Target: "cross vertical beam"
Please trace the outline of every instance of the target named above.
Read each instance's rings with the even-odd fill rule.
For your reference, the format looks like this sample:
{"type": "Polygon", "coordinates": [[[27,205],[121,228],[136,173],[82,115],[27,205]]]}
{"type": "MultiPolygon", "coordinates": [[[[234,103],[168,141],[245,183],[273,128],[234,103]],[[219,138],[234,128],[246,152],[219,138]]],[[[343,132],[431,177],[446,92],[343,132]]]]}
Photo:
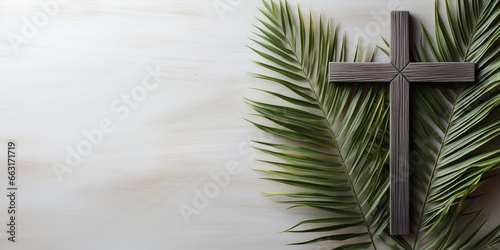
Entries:
{"type": "MultiPolygon", "coordinates": [[[[390,230],[392,234],[408,234],[410,225],[409,216],[409,129],[409,99],[410,95],[409,82],[404,78],[402,74],[398,74],[390,83],[390,178],[391,182],[390,191],[390,230]]],[[[408,11],[391,12],[391,62],[398,72],[402,71],[409,64],[409,15],[408,11]]]]}
{"type": "Polygon", "coordinates": [[[409,32],[408,28],[409,24],[409,11],[392,11],[391,14],[391,37],[390,50],[391,62],[395,68],[399,71],[403,70],[409,62],[409,32]]]}
{"type": "Polygon", "coordinates": [[[390,188],[390,228],[391,234],[396,234],[400,235],[409,233],[410,222],[409,219],[409,132],[409,100],[410,88],[409,83],[400,73],[390,82],[390,179],[391,183],[390,188]]]}

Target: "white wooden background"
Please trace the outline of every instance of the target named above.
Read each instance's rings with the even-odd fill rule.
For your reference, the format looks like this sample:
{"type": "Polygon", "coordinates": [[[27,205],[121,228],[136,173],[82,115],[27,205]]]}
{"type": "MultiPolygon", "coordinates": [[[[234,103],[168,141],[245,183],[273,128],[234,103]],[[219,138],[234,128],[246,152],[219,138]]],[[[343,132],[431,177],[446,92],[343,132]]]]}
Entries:
{"type": "MultiPolygon", "coordinates": [[[[48,0],[1,0],[0,6],[0,159],[4,167],[7,141],[12,139],[17,143],[18,175],[18,219],[16,243],[8,243],[4,225],[0,227],[0,249],[82,249],[305,249],[285,245],[312,237],[279,232],[299,221],[314,215],[308,210],[291,210],[263,196],[261,191],[282,191],[284,187],[258,179],[264,176],[249,168],[263,166],[255,161],[261,156],[250,147],[249,138],[268,138],[244,120],[251,111],[244,103],[243,96],[269,100],[267,96],[254,92],[248,88],[266,85],[247,74],[260,70],[247,59],[256,57],[248,48],[260,1],[244,0],[63,0],[46,10],[38,3],[52,2],[48,0]],[[90,144],[82,131],[96,131],[102,122],[111,127],[95,145],[90,144]],[[144,78],[150,76],[148,69],[156,70],[169,74],[156,75],[162,82],[141,93],[144,78]],[[69,148],[76,150],[79,146],[85,155],[71,167],[66,161],[69,148]],[[196,210],[187,223],[178,207],[186,205],[196,210]],[[58,180],[53,167],[65,165],[74,171],[62,174],[62,181],[58,180]],[[207,186],[213,197],[198,200],[198,210],[193,202],[207,186]],[[214,174],[231,176],[228,183],[219,184],[210,176],[214,174]],[[128,107],[125,97],[135,95],[128,107]]],[[[387,14],[394,8],[409,10],[414,18],[432,26],[434,1],[386,0],[332,0],[308,1],[290,1],[293,6],[299,2],[303,9],[312,8],[315,14],[322,13],[337,23],[347,32],[350,44],[354,44],[358,30],[369,33],[362,42],[381,43],[376,31],[387,38],[389,33],[387,14]]],[[[500,207],[499,189],[491,187],[486,212],[493,212],[500,207]]],[[[0,198],[0,226],[7,223],[7,200],[4,194],[0,198]]],[[[0,189],[7,187],[5,170],[0,170],[0,189]]],[[[306,249],[327,249],[325,245],[308,245],[306,249]]]]}

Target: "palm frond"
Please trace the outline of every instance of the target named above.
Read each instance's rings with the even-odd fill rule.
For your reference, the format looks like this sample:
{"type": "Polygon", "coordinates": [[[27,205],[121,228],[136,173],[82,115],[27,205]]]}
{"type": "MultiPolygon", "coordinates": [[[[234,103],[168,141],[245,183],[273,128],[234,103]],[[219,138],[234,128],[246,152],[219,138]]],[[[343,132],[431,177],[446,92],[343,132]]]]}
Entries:
{"type": "MultiPolygon", "coordinates": [[[[378,85],[371,86],[332,84],[328,82],[328,63],[332,61],[344,61],[346,52],[345,38],[338,34],[338,29],[320,17],[317,26],[312,14],[304,15],[300,8],[294,14],[285,0],[278,3],[263,1],[264,7],[261,11],[265,18],[259,20],[260,24],[257,28],[255,43],[259,48],[252,48],[260,58],[254,62],[266,69],[266,73],[255,74],[256,77],[281,85],[291,91],[286,94],[262,90],[280,100],[279,104],[269,104],[247,99],[248,104],[257,112],[258,116],[275,124],[271,125],[263,121],[250,121],[259,128],[289,140],[287,145],[257,141],[257,148],[277,159],[265,161],[275,166],[280,170],[261,170],[274,176],[270,180],[297,187],[303,189],[297,192],[279,193],[269,193],[283,198],[282,203],[288,204],[292,207],[311,207],[328,212],[331,217],[304,221],[287,230],[291,232],[324,233],[328,235],[297,244],[305,244],[324,241],[340,241],[355,239],[363,243],[350,244],[339,249],[363,249],[370,246],[375,247],[374,242],[388,224],[387,213],[388,188],[389,184],[385,169],[388,154],[387,147],[388,106],[385,99],[386,88],[378,85]]],[[[355,58],[373,58],[372,54],[368,55],[357,48],[355,58]]]]}
{"type": "Polygon", "coordinates": [[[482,150],[481,147],[500,136],[500,118],[491,116],[500,103],[500,46],[499,42],[500,32],[500,1],[469,0],[453,2],[446,0],[445,16],[439,12],[437,4],[441,1],[436,1],[435,24],[435,35],[434,40],[424,26],[420,44],[414,52],[416,61],[466,61],[476,63],[476,84],[430,85],[412,86],[412,159],[411,163],[413,172],[411,176],[412,214],[414,235],[409,242],[411,249],[468,249],[485,222],[475,220],[467,222],[469,232],[456,228],[456,220],[467,211],[461,208],[464,204],[472,201],[466,199],[482,182],[484,174],[500,166],[500,150],[482,150]]]}

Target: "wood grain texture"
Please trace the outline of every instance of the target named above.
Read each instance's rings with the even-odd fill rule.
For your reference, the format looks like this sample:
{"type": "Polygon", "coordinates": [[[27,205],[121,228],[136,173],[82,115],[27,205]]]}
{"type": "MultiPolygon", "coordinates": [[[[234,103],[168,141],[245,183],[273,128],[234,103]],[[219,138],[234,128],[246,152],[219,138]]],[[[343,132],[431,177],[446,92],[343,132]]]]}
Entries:
{"type": "Polygon", "coordinates": [[[409,62],[409,11],[391,11],[391,37],[390,50],[391,62],[398,70],[402,70],[409,62]]]}
{"type": "MultiPolygon", "coordinates": [[[[408,234],[410,226],[409,215],[409,181],[408,177],[409,165],[409,83],[400,73],[391,83],[390,88],[390,174],[391,181],[390,192],[390,233],[394,235],[408,234]]],[[[399,72],[409,63],[409,11],[391,11],[391,42],[390,50],[391,62],[399,72]]]]}
{"type": "Polygon", "coordinates": [[[398,235],[409,233],[410,224],[409,215],[409,124],[409,103],[410,93],[409,82],[400,74],[390,83],[390,176],[391,180],[390,193],[390,233],[398,235]]]}
{"type": "Polygon", "coordinates": [[[450,82],[475,82],[475,63],[445,62],[446,63],[438,62],[434,62],[432,63],[410,63],[403,69],[402,73],[407,80],[412,83],[415,82],[443,82],[441,83],[450,82]]]}
{"type": "Polygon", "coordinates": [[[335,63],[333,62],[329,64],[330,74],[330,81],[333,82],[390,82],[398,73],[398,72],[391,63],[335,63]]]}

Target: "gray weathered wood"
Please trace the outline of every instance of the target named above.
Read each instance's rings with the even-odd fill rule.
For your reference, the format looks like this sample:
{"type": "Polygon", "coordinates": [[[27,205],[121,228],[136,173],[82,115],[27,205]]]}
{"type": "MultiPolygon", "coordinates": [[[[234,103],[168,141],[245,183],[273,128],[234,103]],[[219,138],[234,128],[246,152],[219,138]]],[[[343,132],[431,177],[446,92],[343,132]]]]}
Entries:
{"type": "Polygon", "coordinates": [[[330,68],[330,81],[343,82],[388,82],[392,80],[398,73],[398,72],[391,63],[333,63],[333,62],[329,64],[330,68]]]}
{"type": "Polygon", "coordinates": [[[409,11],[391,11],[391,37],[390,50],[391,62],[397,70],[402,70],[409,62],[409,11]]]}
{"type": "MultiPolygon", "coordinates": [[[[410,226],[409,213],[409,182],[408,178],[409,166],[409,83],[400,73],[390,84],[390,175],[391,180],[390,193],[390,230],[391,234],[399,235],[408,234],[410,226]]],[[[403,70],[409,62],[409,11],[393,11],[391,14],[391,62],[398,71],[403,70]]]]}
{"type": "Polygon", "coordinates": [[[409,194],[409,105],[410,91],[409,84],[413,82],[475,82],[474,63],[409,63],[409,13],[405,11],[392,11],[391,16],[391,63],[330,63],[330,82],[390,82],[390,178],[391,182],[390,193],[390,228],[391,234],[400,235],[410,233],[409,194]]]}
{"type": "Polygon", "coordinates": [[[475,63],[458,63],[448,62],[442,63],[434,62],[432,63],[410,63],[403,69],[402,73],[406,79],[410,82],[473,82],[475,79],[475,63]]]}
{"type": "Polygon", "coordinates": [[[409,214],[409,176],[408,178],[409,168],[409,108],[410,88],[409,83],[400,73],[390,84],[390,175],[391,180],[390,193],[390,228],[391,234],[408,234],[410,225],[409,214]]]}

